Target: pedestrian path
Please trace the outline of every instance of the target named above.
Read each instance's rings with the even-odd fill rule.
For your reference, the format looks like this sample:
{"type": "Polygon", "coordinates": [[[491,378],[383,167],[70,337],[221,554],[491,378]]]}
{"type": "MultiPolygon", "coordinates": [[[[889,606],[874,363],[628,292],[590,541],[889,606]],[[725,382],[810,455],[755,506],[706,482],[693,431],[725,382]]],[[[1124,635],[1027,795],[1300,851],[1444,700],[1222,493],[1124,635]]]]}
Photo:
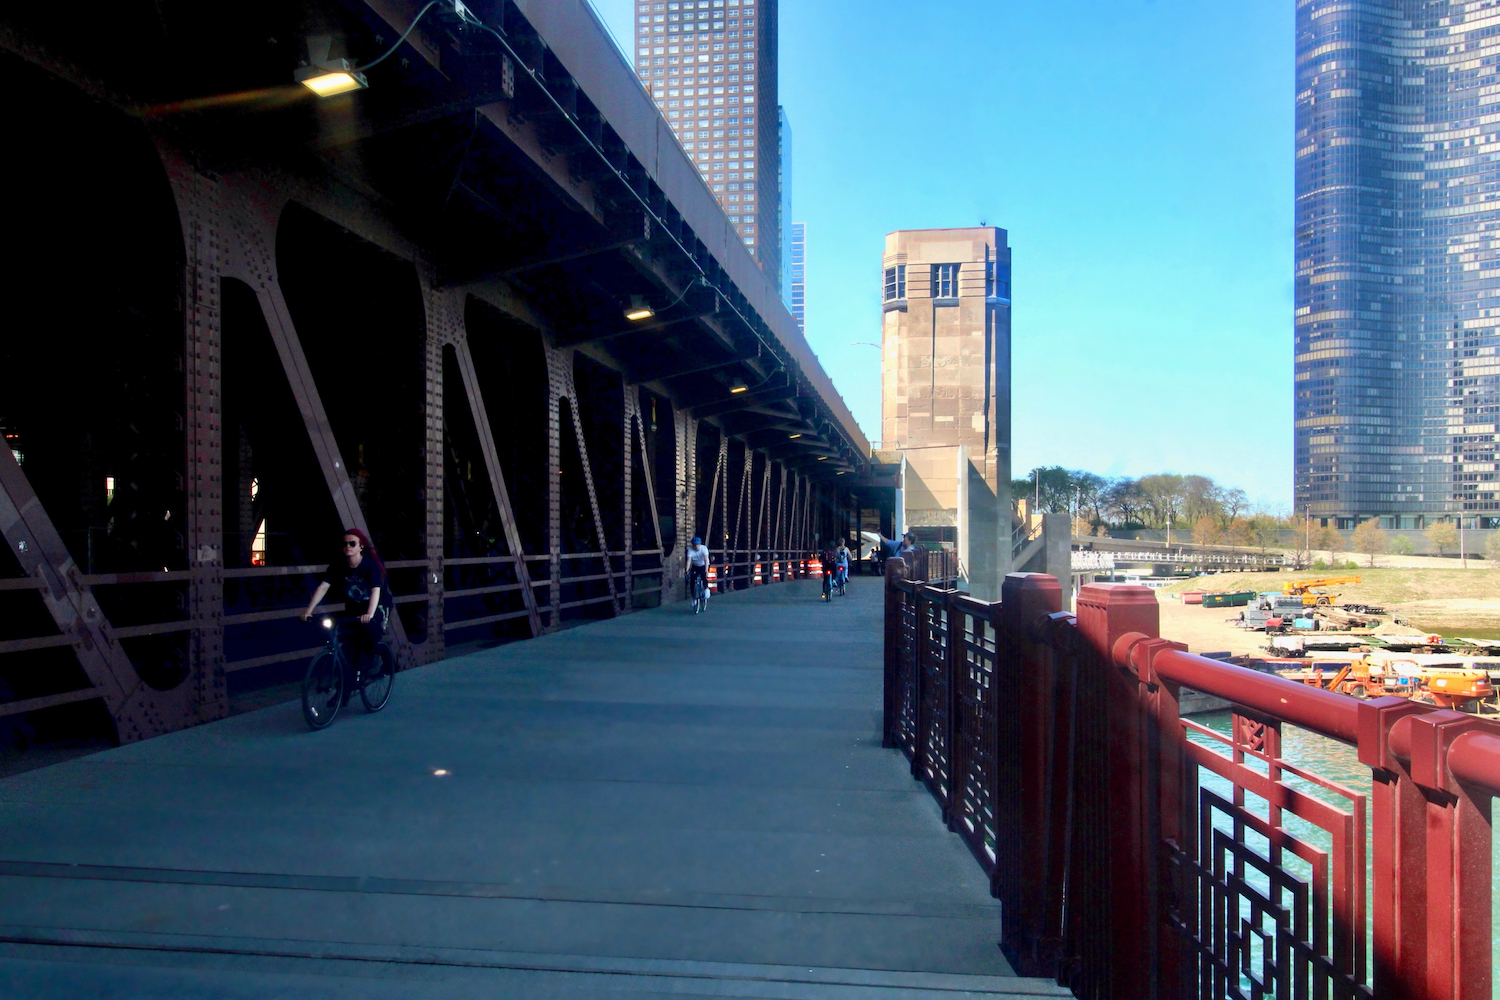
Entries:
{"type": "Polygon", "coordinates": [[[848,597],[824,605],[812,580],[716,597],[703,617],[677,604],[403,672],[387,711],[371,716],[355,708],[320,734],[306,731],[295,703],[0,780],[0,997],[38,997],[839,997],[1069,995],[1047,982],[1013,977],[998,949],[999,913],[982,874],[899,755],[880,748],[881,655],[879,579],[853,578],[848,597]]]}

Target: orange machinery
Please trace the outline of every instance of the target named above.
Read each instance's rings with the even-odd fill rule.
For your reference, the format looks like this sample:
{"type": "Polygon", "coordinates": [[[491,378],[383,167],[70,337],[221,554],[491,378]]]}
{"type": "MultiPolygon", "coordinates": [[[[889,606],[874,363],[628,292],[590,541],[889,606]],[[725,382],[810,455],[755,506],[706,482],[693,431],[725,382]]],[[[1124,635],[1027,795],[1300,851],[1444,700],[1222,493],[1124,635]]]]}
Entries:
{"type": "Polygon", "coordinates": [[[1339,594],[1331,594],[1315,589],[1348,584],[1357,584],[1362,581],[1360,576],[1343,576],[1290,582],[1283,584],[1282,592],[1286,595],[1301,596],[1304,606],[1329,605],[1337,603],[1339,594]]]}
{"type": "Polygon", "coordinates": [[[1395,695],[1446,708],[1456,709],[1492,707],[1496,692],[1490,677],[1490,666],[1471,657],[1430,653],[1397,653],[1377,650],[1364,653],[1329,678],[1318,668],[1302,673],[1304,683],[1361,698],[1395,695]]]}

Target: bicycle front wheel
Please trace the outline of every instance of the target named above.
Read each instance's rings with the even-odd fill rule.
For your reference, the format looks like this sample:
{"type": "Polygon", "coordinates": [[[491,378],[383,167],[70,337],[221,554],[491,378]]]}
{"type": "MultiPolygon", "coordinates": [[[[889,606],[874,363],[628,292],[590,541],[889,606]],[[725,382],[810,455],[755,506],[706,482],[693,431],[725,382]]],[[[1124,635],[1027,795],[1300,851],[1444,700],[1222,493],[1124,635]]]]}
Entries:
{"type": "Polygon", "coordinates": [[[396,665],[394,655],[389,647],[384,643],[378,643],[360,690],[360,696],[366,710],[371,713],[380,711],[388,702],[392,689],[396,665]]]}
{"type": "Polygon", "coordinates": [[[302,685],[302,704],[304,719],[311,730],[319,730],[329,725],[337,714],[342,703],[343,687],[343,676],[333,652],[326,650],[316,655],[310,663],[302,685]]]}

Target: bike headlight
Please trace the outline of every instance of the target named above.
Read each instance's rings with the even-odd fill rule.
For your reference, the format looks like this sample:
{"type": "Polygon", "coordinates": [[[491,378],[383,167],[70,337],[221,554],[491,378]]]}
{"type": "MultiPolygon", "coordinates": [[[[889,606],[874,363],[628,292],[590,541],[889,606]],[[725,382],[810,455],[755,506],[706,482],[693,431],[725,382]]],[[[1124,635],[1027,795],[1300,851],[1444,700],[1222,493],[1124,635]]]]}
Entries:
{"type": "Polygon", "coordinates": [[[328,629],[332,629],[333,625],[333,620],[331,617],[322,619],[321,624],[323,628],[328,629]]]}

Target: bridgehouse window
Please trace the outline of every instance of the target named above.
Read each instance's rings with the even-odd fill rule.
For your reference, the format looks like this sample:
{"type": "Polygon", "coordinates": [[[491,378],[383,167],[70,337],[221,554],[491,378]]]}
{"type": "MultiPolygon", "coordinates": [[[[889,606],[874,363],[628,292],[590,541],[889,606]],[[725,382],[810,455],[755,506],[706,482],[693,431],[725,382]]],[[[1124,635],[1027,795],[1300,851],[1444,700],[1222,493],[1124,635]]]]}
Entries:
{"type": "Polygon", "coordinates": [[[958,264],[936,264],[932,266],[931,287],[931,294],[933,298],[956,298],[958,294],[958,264]]]}
{"type": "Polygon", "coordinates": [[[884,272],[884,300],[888,301],[906,298],[906,265],[902,264],[886,268],[884,272]]]}

